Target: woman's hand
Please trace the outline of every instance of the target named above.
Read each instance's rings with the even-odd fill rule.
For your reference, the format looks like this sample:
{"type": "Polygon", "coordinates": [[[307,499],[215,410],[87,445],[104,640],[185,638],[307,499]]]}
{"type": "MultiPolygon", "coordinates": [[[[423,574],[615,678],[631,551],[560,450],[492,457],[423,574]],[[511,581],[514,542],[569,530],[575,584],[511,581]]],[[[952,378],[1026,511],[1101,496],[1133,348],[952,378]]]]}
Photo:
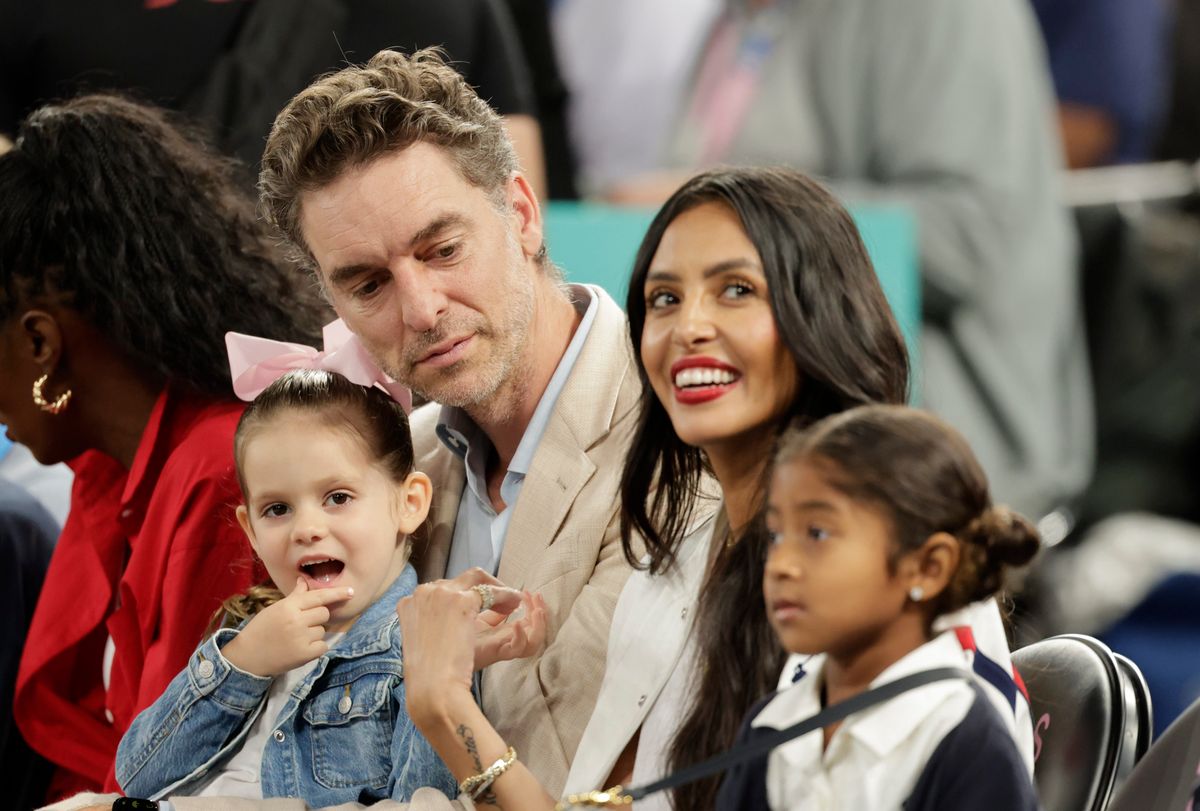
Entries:
{"type": "MultiPolygon", "coordinates": [[[[507,745],[490,724],[470,693],[475,665],[534,653],[543,644],[546,628],[546,606],[540,597],[503,587],[500,582],[482,569],[472,569],[453,579],[424,584],[397,604],[403,647],[406,706],[411,719],[459,781],[477,774],[507,752],[507,745]],[[482,598],[474,586],[492,587],[492,610],[481,613],[482,598]],[[525,615],[509,623],[503,620],[523,604],[525,615]]],[[[476,803],[476,807],[550,811],[555,804],[536,779],[518,759],[476,803]]]]}
{"type": "Polygon", "coordinates": [[[329,605],[347,600],[353,593],[350,588],[309,589],[303,578],[298,578],[296,588],[286,597],[262,610],[222,649],[222,655],[238,669],[261,677],[274,677],[314,660],[328,651],[329,647],[324,640],[326,624],[330,619],[329,605]]]}

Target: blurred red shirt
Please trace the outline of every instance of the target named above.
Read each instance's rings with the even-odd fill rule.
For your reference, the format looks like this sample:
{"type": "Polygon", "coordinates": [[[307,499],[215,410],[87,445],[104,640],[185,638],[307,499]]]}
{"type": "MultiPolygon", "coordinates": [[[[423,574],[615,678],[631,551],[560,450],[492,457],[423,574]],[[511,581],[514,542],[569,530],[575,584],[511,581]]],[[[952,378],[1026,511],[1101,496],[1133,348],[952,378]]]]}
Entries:
{"type": "Polygon", "coordinates": [[[71,463],[75,476],[70,512],[52,558],[23,652],[15,695],[14,717],[30,746],[59,766],[50,790],[50,799],[84,790],[119,791],[112,773],[117,744],[137,713],[153,702],[183,667],[223,599],[249,587],[255,579],[252,552],[233,514],[240,499],[233,459],[233,435],[244,403],[197,400],[167,389],[157,400],[129,471],[107,455],[90,451],[71,463]],[[109,635],[115,646],[109,688],[102,682],[102,656],[109,635]]]}

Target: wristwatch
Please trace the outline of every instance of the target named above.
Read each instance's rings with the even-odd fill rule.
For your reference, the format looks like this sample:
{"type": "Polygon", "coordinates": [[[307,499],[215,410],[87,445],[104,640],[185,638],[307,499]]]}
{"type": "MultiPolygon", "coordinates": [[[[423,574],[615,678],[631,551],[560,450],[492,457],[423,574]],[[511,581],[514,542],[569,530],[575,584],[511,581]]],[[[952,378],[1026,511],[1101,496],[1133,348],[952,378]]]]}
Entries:
{"type": "Polygon", "coordinates": [[[158,801],[127,797],[121,797],[114,800],[112,807],[113,811],[158,811],[160,804],[158,801]]]}

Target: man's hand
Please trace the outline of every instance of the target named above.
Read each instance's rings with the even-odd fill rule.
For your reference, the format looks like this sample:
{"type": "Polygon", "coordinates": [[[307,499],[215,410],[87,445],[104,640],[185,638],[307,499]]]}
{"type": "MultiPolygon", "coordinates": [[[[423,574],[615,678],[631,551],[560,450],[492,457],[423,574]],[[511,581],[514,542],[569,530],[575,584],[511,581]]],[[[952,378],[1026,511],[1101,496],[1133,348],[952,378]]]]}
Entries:
{"type": "Polygon", "coordinates": [[[469,702],[473,675],[480,657],[485,661],[495,654],[490,647],[502,651],[515,647],[523,647],[531,631],[505,632],[499,623],[521,605],[524,599],[521,592],[504,587],[496,578],[479,568],[472,568],[455,578],[419,585],[413,594],[398,601],[397,612],[401,624],[407,704],[410,714],[434,713],[450,699],[465,697],[469,702]],[[493,601],[490,611],[481,613],[481,596],[473,587],[482,585],[492,588],[493,601]],[[478,639],[482,636],[488,640],[489,653],[477,654],[478,639]]]}
{"type": "Polygon", "coordinates": [[[520,594],[520,605],[524,607],[524,614],[519,618],[506,621],[513,609],[501,613],[494,610],[480,613],[476,619],[475,670],[481,670],[496,662],[533,656],[541,650],[545,642],[547,619],[547,609],[542,595],[528,592],[515,592],[520,594]]]}
{"type": "Polygon", "coordinates": [[[330,615],[328,606],[348,599],[354,592],[349,588],[338,588],[310,590],[304,578],[298,578],[296,588],[285,598],[261,611],[221,650],[224,657],[238,669],[261,677],[274,677],[307,663],[326,653],[329,647],[324,638],[330,615]]]}

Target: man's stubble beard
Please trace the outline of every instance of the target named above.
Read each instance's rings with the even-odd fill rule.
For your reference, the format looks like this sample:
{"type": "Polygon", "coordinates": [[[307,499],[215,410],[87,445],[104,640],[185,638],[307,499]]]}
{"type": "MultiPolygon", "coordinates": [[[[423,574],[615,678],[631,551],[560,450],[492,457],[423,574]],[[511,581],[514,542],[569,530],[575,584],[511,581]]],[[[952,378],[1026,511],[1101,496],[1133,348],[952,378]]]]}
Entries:
{"type": "Polygon", "coordinates": [[[508,314],[507,323],[498,330],[493,346],[498,350],[481,371],[484,382],[474,393],[473,402],[460,405],[479,424],[497,425],[511,420],[522,404],[529,387],[531,364],[528,359],[535,306],[535,291],[532,281],[526,273],[514,274],[513,282],[520,285],[521,296],[512,300],[515,306],[508,314]]]}
{"type": "MultiPolygon", "coordinates": [[[[481,316],[467,329],[479,339],[491,343],[492,354],[474,370],[458,369],[459,364],[449,368],[444,381],[433,380],[432,384],[419,387],[388,370],[389,374],[407,385],[423,398],[447,406],[462,408],[478,423],[496,424],[507,421],[514,415],[528,390],[530,364],[524,362],[528,353],[534,309],[535,290],[533,282],[524,268],[518,267],[509,273],[513,295],[509,300],[514,306],[507,313],[503,325],[488,324],[481,316]]],[[[446,337],[460,332],[461,322],[442,326],[421,338],[411,355],[419,357],[446,337]]],[[[406,358],[405,365],[411,369],[412,363],[406,358]]]]}

